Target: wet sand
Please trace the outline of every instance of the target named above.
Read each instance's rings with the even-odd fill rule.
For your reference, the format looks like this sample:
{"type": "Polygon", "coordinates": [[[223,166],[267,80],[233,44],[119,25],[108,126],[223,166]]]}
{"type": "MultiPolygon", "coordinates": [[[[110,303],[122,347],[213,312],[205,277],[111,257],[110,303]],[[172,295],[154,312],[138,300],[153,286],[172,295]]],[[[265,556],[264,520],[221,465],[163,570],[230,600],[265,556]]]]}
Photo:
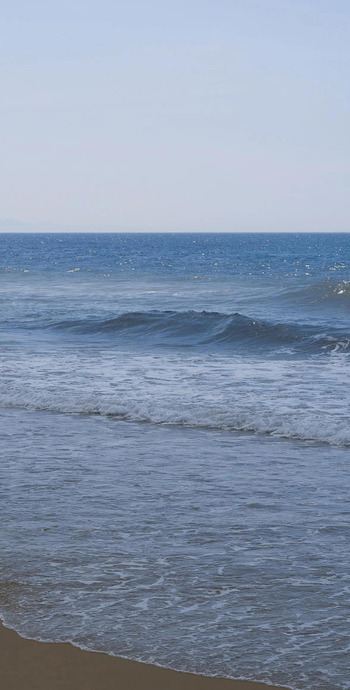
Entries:
{"type": "MultiPolygon", "coordinates": [[[[268,690],[270,686],[265,684],[216,678],[209,678],[192,674],[173,671],[110,656],[106,654],[83,651],[69,644],[38,642],[21,638],[17,633],[6,628],[0,622],[0,682],[2,690],[213,690],[268,690]]],[[[275,687],[274,690],[283,690],[275,687]]]]}

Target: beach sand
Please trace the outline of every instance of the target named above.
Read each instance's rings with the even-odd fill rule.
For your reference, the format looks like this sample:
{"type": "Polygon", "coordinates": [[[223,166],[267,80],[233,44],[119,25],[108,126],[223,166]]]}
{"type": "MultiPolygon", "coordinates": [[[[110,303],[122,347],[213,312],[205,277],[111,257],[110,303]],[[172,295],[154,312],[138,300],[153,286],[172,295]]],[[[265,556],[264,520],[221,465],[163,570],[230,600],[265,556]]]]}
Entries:
{"type": "Polygon", "coordinates": [[[83,651],[69,644],[38,642],[21,638],[17,633],[0,625],[0,690],[212,690],[269,690],[265,684],[216,678],[209,678],[192,674],[179,672],[109,656],[107,654],[83,651]]]}

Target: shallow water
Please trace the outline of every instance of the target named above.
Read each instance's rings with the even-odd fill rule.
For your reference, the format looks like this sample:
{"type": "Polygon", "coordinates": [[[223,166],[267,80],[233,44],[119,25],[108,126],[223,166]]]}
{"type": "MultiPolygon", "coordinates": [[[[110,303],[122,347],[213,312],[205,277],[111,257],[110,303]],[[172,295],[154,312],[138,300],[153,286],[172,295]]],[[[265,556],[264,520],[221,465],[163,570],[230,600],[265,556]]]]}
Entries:
{"type": "Polygon", "coordinates": [[[350,495],[349,490],[349,312],[350,304],[349,236],[92,236],[2,236],[0,431],[2,462],[0,472],[1,526],[0,607],[5,621],[25,635],[49,640],[70,640],[81,646],[192,671],[261,680],[305,689],[334,690],[349,688],[350,495]]]}

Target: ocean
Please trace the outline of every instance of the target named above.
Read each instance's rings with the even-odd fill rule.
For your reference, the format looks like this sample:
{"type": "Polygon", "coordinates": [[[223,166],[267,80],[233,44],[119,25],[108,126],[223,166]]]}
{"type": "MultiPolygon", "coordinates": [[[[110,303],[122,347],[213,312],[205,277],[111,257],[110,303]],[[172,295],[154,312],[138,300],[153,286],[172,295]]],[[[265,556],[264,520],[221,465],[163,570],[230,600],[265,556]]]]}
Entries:
{"type": "Polygon", "coordinates": [[[69,641],[80,647],[203,674],[263,681],[302,690],[346,690],[349,686],[350,645],[350,479],[349,475],[350,234],[258,234],[0,234],[0,336],[1,340],[0,427],[1,450],[0,613],[7,626],[38,640],[69,641]]]}

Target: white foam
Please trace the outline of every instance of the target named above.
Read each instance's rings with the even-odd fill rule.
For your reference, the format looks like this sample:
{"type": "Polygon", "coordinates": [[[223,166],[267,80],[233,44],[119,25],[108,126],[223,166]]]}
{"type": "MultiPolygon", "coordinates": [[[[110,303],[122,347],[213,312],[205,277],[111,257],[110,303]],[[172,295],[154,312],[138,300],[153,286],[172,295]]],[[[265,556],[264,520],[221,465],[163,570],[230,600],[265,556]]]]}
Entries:
{"type": "Polygon", "coordinates": [[[347,378],[348,362],[340,356],[328,360],[290,361],[262,361],[244,358],[187,357],[172,355],[133,355],[104,351],[97,360],[93,353],[76,354],[59,351],[55,358],[42,353],[19,357],[15,362],[9,355],[3,369],[6,373],[0,383],[0,405],[7,407],[19,407],[68,413],[108,415],[131,421],[255,432],[290,438],[320,441],[340,445],[350,444],[350,429],[348,414],[350,399],[347,378]]]}

